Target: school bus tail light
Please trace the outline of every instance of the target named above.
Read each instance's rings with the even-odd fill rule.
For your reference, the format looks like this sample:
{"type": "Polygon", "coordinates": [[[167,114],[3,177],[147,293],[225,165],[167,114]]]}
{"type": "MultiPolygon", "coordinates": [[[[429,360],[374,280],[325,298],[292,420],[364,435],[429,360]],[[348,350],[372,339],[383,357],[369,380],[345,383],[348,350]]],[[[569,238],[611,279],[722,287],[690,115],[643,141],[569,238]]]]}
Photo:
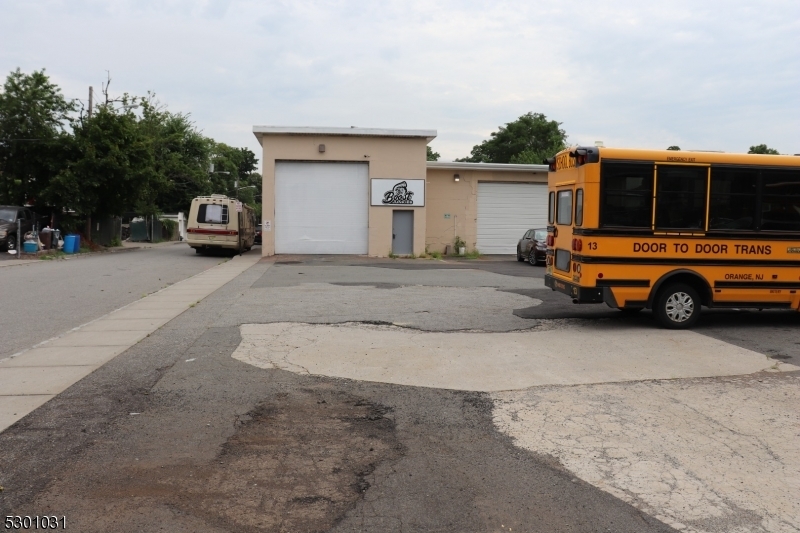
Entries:
{"type": "Polygon", "coordinates": [[[547,246],[549,247],[553,247],[554,245],[554,236],[552,235],[548,235],[546,241],[547,246]]]}
{"type": "Polygon", "coordinates": [[[578,252],[582,251],[582,239],[577,238],[573,238],[575,239],[572,239],[572,250],[578,252]]]}

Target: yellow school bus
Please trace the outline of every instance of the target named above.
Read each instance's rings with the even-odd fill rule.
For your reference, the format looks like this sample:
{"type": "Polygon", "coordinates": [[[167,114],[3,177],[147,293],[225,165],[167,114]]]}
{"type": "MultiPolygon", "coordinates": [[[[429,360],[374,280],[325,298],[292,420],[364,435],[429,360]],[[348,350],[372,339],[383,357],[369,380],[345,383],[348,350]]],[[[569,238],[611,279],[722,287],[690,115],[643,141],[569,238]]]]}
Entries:
{"type": "Polygon", "coordinates": [[[690,328],[700,317],[701,307],[800,309],[800,157],[791,156],[627,149],[577,146],[562,151],[547,161],[549,168],[548,251],[545,280],[548,287],[571,297],[575,303],[605,303],[611,307],[634,312],[648,307],[663,327],[690,328]]]}

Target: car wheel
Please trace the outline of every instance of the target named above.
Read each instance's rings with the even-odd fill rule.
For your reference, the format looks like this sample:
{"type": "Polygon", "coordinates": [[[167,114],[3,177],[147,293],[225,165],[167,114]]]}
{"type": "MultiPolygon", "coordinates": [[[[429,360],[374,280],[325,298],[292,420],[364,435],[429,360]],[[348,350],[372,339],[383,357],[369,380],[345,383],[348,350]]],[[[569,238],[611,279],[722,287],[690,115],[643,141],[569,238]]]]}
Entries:
{"type": "Polygon", "coordinates": [[[690,286],[682,283],[676,283],[667,286],[660,291],[656,300],[656,305],[654,309],[656,317],[661,326],[668,329],[686,329],[691,327],[699,320],[701,311],[701,303],[697,291],[690,286]]]}
{"type": "Polygon", "coordinates": [[[522,255],[521,254],[519,247],[518,246],[516,255],[517,257],[517,261],[520,262],[524,261],[524,259],[522,255]]]}
{"type": "Polygon", "coordinates": [[[16,235],[12,234],[9,234],[7,240],[7,250],[10,251],[15,251],[16,249],[16,235]]]}
{"type": "Polygon", "coordinates": [[[528,261],[530,265],[535,266],[536,266],[537,263],[535,251],[531,250],[528,257],[528,261]]]}

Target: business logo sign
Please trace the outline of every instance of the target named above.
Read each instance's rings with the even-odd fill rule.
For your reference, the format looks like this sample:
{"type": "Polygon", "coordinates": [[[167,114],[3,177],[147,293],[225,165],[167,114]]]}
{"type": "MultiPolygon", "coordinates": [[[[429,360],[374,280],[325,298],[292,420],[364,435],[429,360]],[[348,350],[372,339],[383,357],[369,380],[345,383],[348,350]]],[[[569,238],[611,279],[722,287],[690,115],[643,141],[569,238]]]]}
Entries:
{"type": "Polygon", "coordinates": [[[371,179],[371,205],[375,206],[416,207],[424,206],[425,184],[425,180],[379,179],[371,179]]]}

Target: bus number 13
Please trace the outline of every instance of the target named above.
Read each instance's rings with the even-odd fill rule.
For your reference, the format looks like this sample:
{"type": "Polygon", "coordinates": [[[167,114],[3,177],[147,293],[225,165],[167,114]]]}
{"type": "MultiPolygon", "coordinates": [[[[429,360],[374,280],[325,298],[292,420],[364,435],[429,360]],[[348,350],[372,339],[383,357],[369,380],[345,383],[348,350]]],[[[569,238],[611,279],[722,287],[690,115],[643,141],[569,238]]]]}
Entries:
{"type": "Polygon", "coordinates": [[[588,242],[587,245],[589,250],[597,250],[598,247],[596,242],[588,242]]]}

